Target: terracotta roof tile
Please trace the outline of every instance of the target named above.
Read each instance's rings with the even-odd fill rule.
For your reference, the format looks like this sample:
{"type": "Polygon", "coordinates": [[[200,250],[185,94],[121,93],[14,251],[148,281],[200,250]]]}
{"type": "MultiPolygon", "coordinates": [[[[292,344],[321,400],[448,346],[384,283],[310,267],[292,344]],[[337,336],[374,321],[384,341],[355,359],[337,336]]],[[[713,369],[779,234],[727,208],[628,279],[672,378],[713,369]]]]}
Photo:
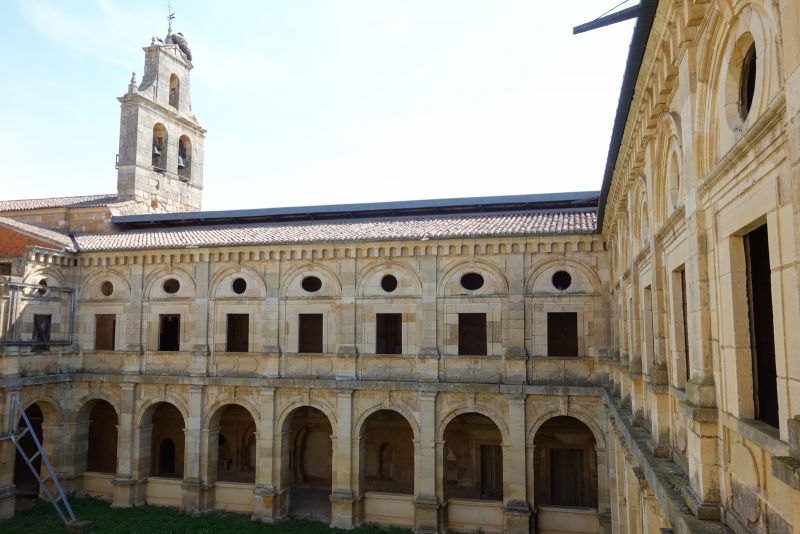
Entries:
{"type": "Polygon", "coordinates": [[[34,199],[8,200],[0,201],[0,212],[26,211],[30,210],[54,208],[72,208],[104,206],[117,202],[118,198],[116,194],[105,194],[103,195],[96,195],[46,198],[34,199]]]}
{"type": "Polygon", "coordinates": [[[0,217],[0,225],[41,240],[49,241],[56,245],[74,253],[75,249],[74,244],[69,235],[61,232],[27,223],[21,222],[5,217],[0,217]]]}
{"type": "Polygon", "coordinates": [[[80,251],[144,250],[149,249],[196,247],[262,245],[307,243],[387,241],[518,236],[595,233],[597,224],[596,210],[583,210],[548,212],[538,211],[509,213],[451,216],[429,216],[290,223],[260,223],[152,229],[141,229],[105,234],[85,234],[76,236],[80,251]]]}

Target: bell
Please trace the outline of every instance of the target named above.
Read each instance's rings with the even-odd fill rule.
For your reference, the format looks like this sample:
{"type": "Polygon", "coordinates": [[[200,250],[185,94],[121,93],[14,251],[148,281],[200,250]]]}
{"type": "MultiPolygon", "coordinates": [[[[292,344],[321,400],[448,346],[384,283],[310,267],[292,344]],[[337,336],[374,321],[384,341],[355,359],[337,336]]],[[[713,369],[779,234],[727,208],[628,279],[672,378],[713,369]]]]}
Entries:
{"type": "Polygon", "coordinates": [[[152,152],[153,156],[160,156],[161,154],[161,153],[158,146],[159,145],[153,144],[153,147],[152,152]]]}
{"type": "Polygon", "coordinates": [[[179,156],[178,159],[178,168],[181,169],[185,168],[185,162],[184,158],[179,156]]]}

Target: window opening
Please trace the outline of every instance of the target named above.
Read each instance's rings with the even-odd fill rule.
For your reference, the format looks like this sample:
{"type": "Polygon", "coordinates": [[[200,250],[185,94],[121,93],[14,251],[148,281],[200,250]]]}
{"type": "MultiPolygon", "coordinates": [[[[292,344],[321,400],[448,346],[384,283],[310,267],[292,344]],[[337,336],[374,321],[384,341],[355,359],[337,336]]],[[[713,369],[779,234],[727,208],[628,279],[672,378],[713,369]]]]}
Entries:
{"type": "Polygon", "coordinates": [[[101,293],[105,296],[109,296],[113,294],[113,290],[114,290],[112,282],[108,281],[104,281],[101,285],[101,293]]]}
{"type": "Polygon", "coordinates": [[[564,291],[570,287],[572,282],[572,276],[567,272],[562,270],[555,273],[552,277],[552,283],[555,288],[560,291],[564,291]]]}
{"type": "Polygon", "coordinates": [[[178,175],[186,181],[191,177],[191,142],[187,136],[181,136],[178,143],[178,164],[177,162],[178,175]]]}
{"type": "Polygon", "coordinates": [[[180,351],[180,314],[160,314],[160,325],[159,342],[158,351],[180,351]]]}
{"type": "Polygon", "coordinates": [[[315,276],[308,276],[302,279],[301,286],[305,291],[312,293],[317,291],[321,289],[322,283],[321,279],[315,276]]]}
{"type": "Polygon", "coordinates": [[[684,268],[679,271],[681,291],[681,316],[683,336],[683,349],[685,376],[687,382],[690,378],[690,373],[691,369],[690,364],[691,360],[690,355],[690,349],[688,331],[688,321],[687,298],[686,275],[684,268]]]}
{"type": "Polygon", "coordinates": [[[652,290],[651,286],[649,286],[644,289],[643,301],[643,318],[645,346],[647,361],[650,365],[656,363],[654,329],[652,290]]]}
{"type": "Polygon", "coordinates": [[[166,438],[161,441],[159,451],[160,455],[159,470],[159,475],[176,475],[175,464],[175,444],[173,440],[168,438],[166,438]]]}
{"type": "Polygon", "coordinates": [[[46,294],[48,285],[47,280],[43,278],[37,283],[39,284],[37,285],[42,286],[37,289],[36,288],[36,292],[39,296],[43,296],[46,294]]]}
{"type": "Polygon", "coordinates": [[[503,495],[502,488],[502,447],[497,444],[481,444],[480,449],[481,481],[480,485],[481,499],[488,500],[501,500],[503,495]]]}
{"type": "Polygon", "coordinates": [[[470,272],[472,273],[467,273],[462,276],[460,282],[463,288],[472,291],[480,289],[484,284],[484,278],[480,273],[470,272]]]}
{"type": "Polygon", "coordinates": [[[585,469],[583,456],[584,451],[580,449],[552,448],[550,452],[550,458],[551,504],[556,506],[579,507],[588,507],[592,505],[584,499],[589,494],[587,477],[584,473],[585,469]]]}
{"type": "Polygon", "coordinates": [[[177,109],[179,106],[180,84],[180,80],[176,74],[172,74],[170,77],[169,102],[169,105],[177,109]]]}
{"type": "Polygon", "coordinates": [[[227,333],[226,352],[249,352],[249,314],[227,314],[227,333]]]}
{"type": "Polygon", "coordinates": [[[402,314],[398,313],[378,313],[376,316],[376,354],[402,354],[402,314]]]}
{"type": "Polygon", "coordinates": [[[384,291],[391,293],[397,288],[398,282],[396,277],[390,274],[383,276],[381,282],[381,286],[384,291]]]}
{"type": "Polygon", "coordinates": [[[757,64],[755,45],[751,44],[745,56],[742,64],[740,86],[740,99],[741,115],[743,120],[747,118],[752,107],[754,95],[756,78],[757,64]]]}
{"type": "Polygon", "coordinates": [[[547,332],[548,356],[579,356],[578,341],[577,312],[551,312],[547,314],[547,332]]]}
{"type": "Polygon", "coordinates": [[[745,236],[744,242],[747,261],[747,286],[753,374],[755,418],[779,429],[779,411],[777,391],[777,376],[775,354],[771,284],[771,273],[767,225],[762,225],[745,236]]]}
{"type": "Polygon", "coordinates": [[[115,350],[115,338],[116,316],[115,314],[97,314],[95,324],[95,350],[98,351],[104,350],[111,351],[115,350]]]}
{"type": "Polygon", "coordinates": [[[174,294],[178,292],[180,288],[180,283],[177,279],[171,278],[166,280],[163,285],[163,289],[166,293],[170,294],[174,294]]]}
{"type": "Polygon", "coordinates": [[[486,314],[482,313],[462,313],[458,315],[458,355],[487,355],[487,337],[486,314]]]}
{"type": "Polygon", "coordinates": [[[48,343],[37,344],[36,342],[50,342],[52,315],[50,314],[35,314],[33,318],[33,327],[32,340],[34,343],[31,348],[32,351],[44,351],[48,350],[48,343]]]}
{"type": "Polygon", "coordinates": [[[299,314],[299,328],[298,353],[323,353],[323,314],[299,314]]]}
{"type": "Polygon", "coordinates": [[[11,267],[12,267],[11,263],[7,263],[3,262],[5,263],[0,263],[0,275],[11,275],[11,267]]]}
{"type": "Polygon", "coordinates": [[[166,170],[167,152],[166,154],[167,144],[167,132],[165,126],[159,123],[153,126],[152,149],[152,165],[156,171],[162,171],[166,170]]]}
{"type": "Polygon", "coordinates": [[[246,291],[247,287],[246,281],[242,278],[236,278],[232,283],[232,290],[237,294],[242,294],[246,291]]]}

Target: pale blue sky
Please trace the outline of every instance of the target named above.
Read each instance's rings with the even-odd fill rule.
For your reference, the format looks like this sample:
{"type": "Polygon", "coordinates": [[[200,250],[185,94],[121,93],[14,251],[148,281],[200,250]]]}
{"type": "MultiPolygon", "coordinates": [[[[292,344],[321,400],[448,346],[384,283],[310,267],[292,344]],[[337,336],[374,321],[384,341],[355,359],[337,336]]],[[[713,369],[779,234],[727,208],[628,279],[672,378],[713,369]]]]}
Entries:
{"type": "MultiPolygon", "coordinates": [[[[613,0],[384,0],[285,0],[228,2],[173,0],[174,28],[185,35],[193,51],[192,104],[197,118],[206,129],[204,210],[599,189],[633,24],[633,20],[573,37],[571,26],[590,20],[618,3],[613,0]]],[[[142,47],[166,30],[166,2],[106,0],[0,2],[0,158],[2,199],[115,192],[114,162],[118,147],[119,105],[115,98],[125,92],[131,71],[142,72],[142,47]]]]}

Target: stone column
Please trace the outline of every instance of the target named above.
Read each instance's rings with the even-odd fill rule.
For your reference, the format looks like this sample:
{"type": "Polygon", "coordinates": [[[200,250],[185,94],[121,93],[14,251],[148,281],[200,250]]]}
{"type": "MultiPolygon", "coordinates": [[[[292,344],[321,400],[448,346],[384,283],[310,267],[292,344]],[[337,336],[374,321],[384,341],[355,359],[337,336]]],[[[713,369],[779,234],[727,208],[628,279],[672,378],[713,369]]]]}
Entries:
{"type": "MultiPolygon", "coordinates": [[[[15,500],[16,490],[13,483],[16,454],[16,449],[10,440],[0,440],[0,519],[10,518],[14,515],[15,509],[15,500]]],[[[0,390],[0,422],[5,423],[9,420],[11,408],[11,397],[19,392],[18,390],[9,388],[3,392],[0,390]]]]}
{"type": "Polygon", "coordinates": [[[438,348],[437,331],[437,257],[432,255],[424,255],[418,258],[419,266],[419,274],[422,286],[422,293],[419,311],[420,315],[421,335],[419,339],[417,370],[421,381],[430,381],[435,382],[439,380],[439,363],[440,353],[438,348]]]}
{"type": "Polygon", "coordinates": [[[503,443],[503,480],[504,496],[503,519],[503,532],[507,534],[528,534],[530,530],[530,520],[531,512],[527,501],[526,488],[526,434],[525,394],[507,395],[509,413],[507,421],[509,432],[508,443],[503,443]]]}
{"type": "Polygon", "coordinates": [[[136,385],[131,383],[122,383],[120,387],[121,398],[118,406],[117,447],[117,465],[116,474],[112,482],[113,486],[113,494],[112,507],[122,508],[134,506],[135,501],[135,488],[137,481],[134,475],[134,452],[139,446],[134,440],[135,397],[136,385]]]}
{"type": "Polygon", "coordinates": [[[524,259],[522,254],[513,254],[508,257],[506,270],[509,283],[509,291],[507,316],[503,329],[504,335],[503,343],[504,369],[503,383],[527,383],[527,361],[525,347],[525,276],[524,259]]]}
{"type": "Polygon", "coordinates": [[[352,456],[352,390],[337,390],[337,422],[333,444],[333,492],[330,498],[331,504],[332,527],[350,529],[356,526],[355,522],[357,507],[355,493],[352,488],[352,478],[358,475],[358,466],[353,467],[352,456]]]}
{"type": "Polygon", "coordinates": [[[264,388],[260,391],[258,402],[261,418],[257,425],[256,442],[256,472],[254,494],[254,508],[253,519],[268,522],[272,522],[281,516],[280,512],[279,485],[278,481],[280,465],[276,469],[273,458],[275,445],[274,410],[275,388],[264,388]]]}
{"type": "Polygon", "coordinates": [[[415,450],[414,465],[415,469],[414,478],[415,532],[422,534],[433,534],[438,532],[438,513],[440,502],[436,495],[436,428],[436,391],[421,391],[419,395],[419,411],[416,415],[420,426],[418,439],[415,443],[415,450]]]}
{"type": "Polygon", "coordinates": [[[188,419],[185,423],[185,446],[184,477],[182,485],[182,510],[194,514],[206,511],[207,483],[201,477],[201,468],[202,456],[201,452],[203,407],[203,385],[190,385],[188,395],[188,419]]]}
{"type": "Polygon", "coordinates": [[[340,300],[338,304],[338,309],[335,314],[336,334],[336,364],[335,374],[336,378],[348,380],[356,378],[356,372],[358,352],[355,336],[356,312],[355,299],[356,261],[355,257],[350,261],[341,260],[339,263],[341,271],[339,275],[342,286],[340,300]]]}

